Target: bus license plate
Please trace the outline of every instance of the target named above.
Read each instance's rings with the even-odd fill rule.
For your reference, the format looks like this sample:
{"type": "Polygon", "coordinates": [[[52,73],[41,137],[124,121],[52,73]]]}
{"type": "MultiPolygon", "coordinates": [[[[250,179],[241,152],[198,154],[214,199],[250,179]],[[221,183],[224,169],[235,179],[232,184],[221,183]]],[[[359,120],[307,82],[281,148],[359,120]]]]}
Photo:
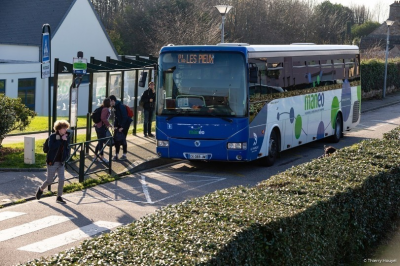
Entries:
{"type": "Polygon", "coordinates": [[[205,154],[190,154],[189,159],[207,159],[207,155],[205,154]]]}

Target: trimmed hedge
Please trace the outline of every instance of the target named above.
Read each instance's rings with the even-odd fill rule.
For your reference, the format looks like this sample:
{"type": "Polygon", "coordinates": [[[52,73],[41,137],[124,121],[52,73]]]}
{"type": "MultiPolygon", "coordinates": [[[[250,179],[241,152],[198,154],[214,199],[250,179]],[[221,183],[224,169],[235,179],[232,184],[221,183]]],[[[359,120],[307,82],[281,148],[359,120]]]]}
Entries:
{"type": "Polygon", "coordinates": [[[168,206],[129,225],[121,227],[110,233],[84,242],[79,246],[47,259],[34,260],[24,265],[92,265],[96,264],[109,265],[337,265],[341,263],[362,263],[363,256],[378,243],[382,235],[399,216],[400,200],[400,176],[399,129],[397,128],[382,140],[370,139],[337,151],[333,155],[293,167],[264,181],[255,187],[235,187],[222,190],[174,205],[168,206]]]}
{"type": "MultiPolygon", "coordinates": [[[[378,90],[382,90],[384,84],[384,80],[385,60],[372,59],[370,60],[366,60],[361,62],[360,68],[362,89],[365,92],[369,92],[378,90]]],[[[392,58],[388,60],[387,71],[387,88],[393,86],[400,89],[400,81],[399,77],[400,73],[400,58],[392,58]]]]}

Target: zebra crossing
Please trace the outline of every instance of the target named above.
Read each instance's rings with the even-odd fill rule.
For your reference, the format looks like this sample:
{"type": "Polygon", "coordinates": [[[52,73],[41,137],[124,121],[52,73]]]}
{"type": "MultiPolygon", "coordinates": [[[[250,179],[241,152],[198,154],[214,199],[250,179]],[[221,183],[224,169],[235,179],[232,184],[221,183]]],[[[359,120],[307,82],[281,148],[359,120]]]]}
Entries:
{"type": "MultiPolygon", "coordinates": [[[[87,238],[122,225],[123,224],[117,222],[97,221],[92,223],[64,233],[48,238],[17,248],[18,250],[38,253],[42,253],[87,238]]],[[[0,230],[0,243],[48,228],[49,227],[67,222],[76,218],[59,215],[49,215],[49,216],[9,228],[0,230]]],[[[28,214],[21,212],[6,211],[4,212],[0,212],[0,222],[5,221],[6,220],[15,219],[18,223],[18,217],[28,214]]],[[[2,227],[0,223],[0,227],[2,227]]]]}

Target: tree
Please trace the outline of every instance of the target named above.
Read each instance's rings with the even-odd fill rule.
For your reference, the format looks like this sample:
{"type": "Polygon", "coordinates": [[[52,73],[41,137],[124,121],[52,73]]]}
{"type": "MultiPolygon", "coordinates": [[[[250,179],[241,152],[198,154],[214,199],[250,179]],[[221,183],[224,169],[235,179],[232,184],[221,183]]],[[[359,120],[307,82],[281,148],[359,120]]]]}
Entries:
{"type": "Polygon", "coordinates": [[[36,113],[25,106],[22,102],[20,98],[10,98],[4,95],[0,95],[0,147],[3,140],[7,134],[14,130],[18,130],[23,131],[30,123],[32,118],[36,117],[36,113]]]}
{"type": "Polygon", "coordinates": [[[314,20],[319,23],[316,29],[316,34],[318,37],[320,42],[323,43],[340,44],[345,42],[346,40],[347,25],[350,23],[350,25],[354,24],[354,18],[353,11],[347,7],[340,4],[333,4],[328,1],[326,1],[316,6],[315,11],[315,16],[314,20]]]}
{"type": "Polygon", "coordinates": [[[356,24],[352,26],[351,31],[353,39],[354,38],[360,38],[368,35],[371,33],[381,25],[380,23],[376,22],[369,21],[360,25],[356,24]]]}

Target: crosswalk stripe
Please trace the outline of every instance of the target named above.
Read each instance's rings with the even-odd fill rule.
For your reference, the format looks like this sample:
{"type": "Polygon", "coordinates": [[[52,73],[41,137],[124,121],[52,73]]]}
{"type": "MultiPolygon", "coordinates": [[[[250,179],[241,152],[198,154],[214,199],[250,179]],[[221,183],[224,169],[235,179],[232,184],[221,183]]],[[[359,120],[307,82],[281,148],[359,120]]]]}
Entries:
{"type": "Polygon", "coordinates": [[[36,231],[40,230],[44,228],[48,227],[65,222],[66,221],[74,219],[73,217],[57,216],[49,216],[44,218],[27,223],[7,229],[0,231],[0,242],[7,240],[27,234],[36,231]]]}
{"type": "Polygon", "coordinates": [[[27,213],[19,212],[6,211],[1,213],[0,214],[0,221],[2,221],[16,217],[26,214],[27,213]]]}
{"type": "Polygon", "coordinates": [[[38,242],[19,248],[17,250],[21,250],[33,252],[42,253],[55,248],[86,238],[107,230],[109,230],[115,227],[122,225],[121,223],[110,222],[104,221],[99,221],[92,224],[61,234],[38,242]]]}

